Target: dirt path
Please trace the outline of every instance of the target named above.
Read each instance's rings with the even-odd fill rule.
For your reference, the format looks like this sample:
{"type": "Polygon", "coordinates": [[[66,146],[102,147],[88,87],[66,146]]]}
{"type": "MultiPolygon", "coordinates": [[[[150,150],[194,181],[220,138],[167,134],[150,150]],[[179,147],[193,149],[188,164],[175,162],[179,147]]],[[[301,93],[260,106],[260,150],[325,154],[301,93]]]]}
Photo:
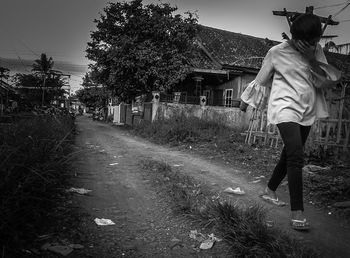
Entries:
{"type": "MultiPolygon", "coordinates": [[[[264,203],[257,197],[257,193],[263,189],[263,184],[254,184],[249,182],[253,179],[246,176],[244,172],[223,164],[209,162],[193,153],[176,151],[150,143],[109,125],[95,122],[86,117],[77,117],[77,124],[79,134],[77,138],[77,146],[81,149],[86,151],[79,159],[75,165],[77,175],[75,183],[77,187],[83,187],[93,190],[90,196],[75,196],[73,201],[84,210],[86,215],[82,217],[83,223],[79,231],[85,235],[85,249],[79,253],[75,253],[72,257],[224,257],[228,256],[226,247],[223,243],[216,244],[211,250],[199,251],[196,247],[197,243],[188,237],[189,231],[194,228],[184,219],[173,215],[166,201],[161,198],[143,174],[139,162],[146,159],[151,159],[166,162],[174,168],[193,177],[197,180],[212,187],[216,191],[221,194],[226,187],[235,187],[239,186],[245,190],[246,195],[229,197],[242,203],[258,202],[269,210],[269,217],[275,221],[275,226],[289,232],[298,238],[308,242],[327,257],[350,257],[350,248],[349,244],[350,234],[349,227],[340,223],[330,216],[307,205],[306,214],[312,223],[313,229],[308,233],[300,233],[290,230],[288,223],[289,219],[289,207],[277,207],[264,203]],[[110,218],[117,224],[113,226],[98,226],[93,222],[93,218],[110,218]]],[[[288,201],[287,193],[282,189],[279,194],[283,200],[288,201]]]]}

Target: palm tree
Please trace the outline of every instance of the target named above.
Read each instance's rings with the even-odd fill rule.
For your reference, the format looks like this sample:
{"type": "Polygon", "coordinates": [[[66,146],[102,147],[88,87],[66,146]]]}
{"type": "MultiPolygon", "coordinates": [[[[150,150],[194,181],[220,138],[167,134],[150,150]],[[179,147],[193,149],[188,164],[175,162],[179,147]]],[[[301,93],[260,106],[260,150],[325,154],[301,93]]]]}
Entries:
{"type": "Polygon", "coordinates": [[[48,59],[45,53],[42,53],[40,59],[37,59],[33,62],[35,62],[32,66],[32,71],[36,74],[41,75],[43,79],[42,92],[42,107],[44,104],[45,85],[47,77],[55,71],[53,70],[52,70],[54,63],[52,57],[51,57],[48,59]]]}

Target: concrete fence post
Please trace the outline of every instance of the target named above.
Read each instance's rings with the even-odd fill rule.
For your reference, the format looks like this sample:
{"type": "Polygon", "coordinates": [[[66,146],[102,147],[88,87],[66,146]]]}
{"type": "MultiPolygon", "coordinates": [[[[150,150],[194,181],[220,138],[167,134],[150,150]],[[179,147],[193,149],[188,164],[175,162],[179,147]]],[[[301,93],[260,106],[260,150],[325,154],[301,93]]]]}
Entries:
{"type": "Polygon", "coordinates": [[[174,98],[173,102],[178,104],[180,102],[181,92],[175,92],[174,94],[174,98]]]}
{"type": "Polygon", "coordinates": [[[153,91],[152,93],[153,97],[152,102],[152,122],[156,120],[157,119],[157,115],[159,106],[160,98],[160,92],[158,91],[153,91]]]}

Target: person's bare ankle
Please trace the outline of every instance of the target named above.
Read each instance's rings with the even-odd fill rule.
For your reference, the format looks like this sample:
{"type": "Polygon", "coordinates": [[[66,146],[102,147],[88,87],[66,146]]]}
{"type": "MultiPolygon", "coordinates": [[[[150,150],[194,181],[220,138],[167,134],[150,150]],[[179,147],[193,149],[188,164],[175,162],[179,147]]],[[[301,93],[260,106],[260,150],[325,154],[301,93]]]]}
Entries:
{"type": "Polygon", "coordinates": [[[297,220],[304,220],[305,218],[304,214],[303,216],[303,211],[299,210],[294,210],[296,211],[292,211],[292,219],[297,220]]]}

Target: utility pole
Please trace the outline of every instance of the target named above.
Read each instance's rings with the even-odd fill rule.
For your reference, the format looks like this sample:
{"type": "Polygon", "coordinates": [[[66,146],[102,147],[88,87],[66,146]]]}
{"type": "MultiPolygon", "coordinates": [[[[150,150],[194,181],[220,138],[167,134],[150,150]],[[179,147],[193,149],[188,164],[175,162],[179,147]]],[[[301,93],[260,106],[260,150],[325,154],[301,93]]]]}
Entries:
{"type": "MultiPolygon", "coordinates": [[[[287,11],[285,7],[283,10],[284,11],[272,11],[273,13],[273,15],[280,16],[285,16],[287,20],[289,27],[291,26],[292,21],[295,16],[302,14],[303,13],[297,12],[287,11]]],[[[328,25],[334,26],[339,24],[339,22],[332,20],[332,16],[330,14],[328,17],[324,17],[316,15],[317,16],[320,18],[321,23],[323,23],[323,27],[322,30],[324,34],[324,32],[328,25]]],[[[314,7],[313,6],[309,6],[305,8],[305,13],[309,13],[313,14],[314,7]]],[[[337,37],[337,35],[334,35],[330,36],[322,36],[322,38],[326,38],[333,37],[331,38],[337,37]]],[[[283,34],[283,38],[288,37],[284,32],[283,34]]]]}

